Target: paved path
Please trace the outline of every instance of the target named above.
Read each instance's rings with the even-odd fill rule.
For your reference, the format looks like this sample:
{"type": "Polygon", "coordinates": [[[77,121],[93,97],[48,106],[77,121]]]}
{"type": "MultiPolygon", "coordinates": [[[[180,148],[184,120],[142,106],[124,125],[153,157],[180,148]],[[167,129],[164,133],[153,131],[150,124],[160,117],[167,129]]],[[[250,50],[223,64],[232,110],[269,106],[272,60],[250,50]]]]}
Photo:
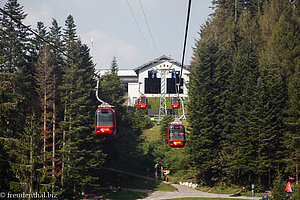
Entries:
{"type": "MultiPolygon", "coordinates": [[[[177,188],[178,192],[161,191],[143,190],[135,189],[123,188],[121,189],[128,190],[139,192],[144,192],[148,193],[148,197],[147,197],[142,200],[153,200],[170,199],[174,198],[191,197],[207,197],[214,198],[212,197],[219,198],[227,198],[234,199],[232,198],[239,199],[252,199],[252,197],[236,196],[238,197],[230,197],[230,195],[222,194],[218,194],[208,193],[193,189],[186,186],[184,186],[177,184],[172,184],[171,182],[171,185],[177,188]]],[[[102,169],[110,170],[116,172],[123,173],[141,178],[151,180],[156,180],[153,178],[151,178],[139,175],[121,170],[114,169],[110,168],[102,167],[102,169]]],[[[261,199],[262,198],[254,197],[253,200],[261,199]]]]}
{"type": "MultiPolygon", "coordinates": [[[[240,199],[252,199],[252,197],[246,197],[242,196],[234,197],[230,197],[230,195],[222,194],[215,194],[203,192],[190,188],[189,187],[176,184],[170,184],[173,186],[177,188],[178,190],[178,192],[159,191],[155,191],[151,193],[149,193],[149,196],[143,199],[146,200],[153,200],[170,199],[174,198],[193,197],[208,197],[213,198],[211,197],[220,198],[228,198],[233,199],[231,198],[240,199]]],[[[253,199],[260,199],[262,198],[255,197],[253,199]]]]}

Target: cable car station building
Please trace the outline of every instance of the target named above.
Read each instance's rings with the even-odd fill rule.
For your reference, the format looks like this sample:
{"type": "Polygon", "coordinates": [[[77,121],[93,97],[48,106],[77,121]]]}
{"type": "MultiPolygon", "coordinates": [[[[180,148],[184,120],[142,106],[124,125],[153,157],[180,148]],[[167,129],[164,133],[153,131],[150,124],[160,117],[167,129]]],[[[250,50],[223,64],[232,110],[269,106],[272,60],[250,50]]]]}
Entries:
{"type": "MultiPolygon", "coordinates": [[[[130,106],[134,106],[137,100],[142,94],[148,97],[160,97],[162,93],[165,93],[166,97],[176,97],[176,81],[179,85],[180,82],[180,87],[179,91],[180,97],[187,97],[188,92],[187,89],[187,84],[189,80],[189,70],[187,66],[183,66],[181,80],[179,80],[181,71],[181,63],[167,56],[163,55],[164,56],[159,57],[142,65],[130,70],[126,69],[119,69],[118,74],[122,81],[125,85],[126,89],[127,105],[130,106]]],[[[98,71],[101,77],[108,69],[98,71]]]]}

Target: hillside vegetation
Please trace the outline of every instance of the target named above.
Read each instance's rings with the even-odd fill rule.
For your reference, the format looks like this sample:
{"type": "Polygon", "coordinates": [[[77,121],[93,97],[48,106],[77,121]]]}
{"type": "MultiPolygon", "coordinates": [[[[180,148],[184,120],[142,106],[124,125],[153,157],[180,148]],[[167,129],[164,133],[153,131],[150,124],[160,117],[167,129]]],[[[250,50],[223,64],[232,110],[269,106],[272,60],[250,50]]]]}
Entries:
{"type": "MultiPolygon", "coordinates": [[[[147,111],[122,105],[125,101],[125,89],[118,74],[117,58],[112,59],[110,70],[100,78],[95,72],[95,67],[88,46],[82,43],[76,29],[76,25],[72,16],[68,16],[62,28],[54,18],[50,27],[46,27],[43,22],[38,22],[35,28],[38,35],[34,35],[20,24],[26,20],[27,15],[17,0],[7,0],[0,14],[0,171],[1,176],[0,191],[13,194],[51,192],[57,194],[60,199],[77,199],[82,190],[89,188],[102,188],[114,180],[101,175],[103,167],[122,169],[146,176],[148,167],[153,175],[155,162],[160,161],[164,167],[170,170],[170,180],[175,182],[185,180],[197,183],[202,186],[228,186],[232,185],[252,190],[250,185],[255,184],[256,191],[272,190],[276,200],[285,198],[284,189],[289,176],[294,177],[295,198],[299,197],[299,183],[300,141],[299,133],[300,127],[300,39],[299,32],[300,28],[299,1],[289,0],[212,0],[213,13],[200,28],[199,35],[196,39],[192,61],[189,66],[188,100],[185,100],[187,119],[182,121],[186,127],[187,142],[185,148],[175,149],[170,148],[167,142],[167,132],[170,122],[174,121],[174,116],[165,116],[158,127],[147,115],[147,111]],[[108,137],[94,134],[95,112],[99,104],[95,96],[96,77],[99,78],[99,98],[112,105],[116,115],[116,134],[108,137]],[[40,39],[46,38],[48,43],[40,39]]],[[[159,109],[159,98],[149,98],[149,108],[159,109]]],[[[166,104],[170,108],[170,98],[166,104]]]]}

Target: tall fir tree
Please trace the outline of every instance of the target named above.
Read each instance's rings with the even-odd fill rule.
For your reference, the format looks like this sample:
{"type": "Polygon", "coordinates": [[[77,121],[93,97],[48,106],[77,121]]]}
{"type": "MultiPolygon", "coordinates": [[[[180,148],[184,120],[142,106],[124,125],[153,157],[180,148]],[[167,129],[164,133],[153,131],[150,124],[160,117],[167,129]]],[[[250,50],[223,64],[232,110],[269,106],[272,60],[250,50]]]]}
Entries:
{"type": "Polygon", "coordinates": [[[285,117],[284,117],[283,121],[286,127],[282,143],[284,147],[285,151],[284,156],[284,160],[286,164],[285,172],[295,176],[296,180],[296,183],[299,183],[299,179],[300,147],[300,82],[299,71],[290,77],[288,88],[288,99],[287,106],[284,110],[285,117]]]}
{"type": "Polygon", "coordinates": [[[62,146],[60,151],[61,157],[62,174],[61,178],[64,190],[62,195],[63,195],[67,198],[72,198],[72,193],[90,184],[98,178],[95,174],[103,162],[104,155],[99,147],[102,140],[92,134],[93,127],[94,109],[96,99],[93,94],[93,87],[95,86],[94,75],[94,65],[89,54],[89,50],[86,45],[83,45],[76,34],[76,26],[72,16],[70,15],[65,22],[65,26],[63,38],[66,47],[65,51],[68,56],[65,63],[62,68],[63,74],[62,84],[60,88],[61,94],[60,102],[62,102],[64,111],[63,116],[63,121],[61,121],[60,125],[62,132],[62,146]]]}
{"type": "Polygon", "coordinates": [[[255,158],[255,149],[253,145],[256,141],[251,141],[256,137],[251,135],[249,128],[250,113],[254,105],[253,98],[258,76],[258,62],[253,49],[248,40],[242,40],[239,45],[237,54],[234,58],[233,65],[233,70],[229,80],[230,80],[229,90],[225,108],[231,119],[230,126],[230,132],[227,132],[227,136],[225,137],[224,148],[228,148],[232,150],[232,161],[231,165],[233,177],[235,181],[244,180],[252,175],[256,165],[250,162],[255,158]]]}
{"type": "MultiPolygon", "coordinates": [[[[43,162],[44,164],[43,169],[45,177],[48,176],[55,171],[53,167],[55,168],[52,163],[54,162],[53,154],[52,149],[53,151],[53,144],[52,142],[55,138],[55,132],[53,132],[53,104],[55,100],[54,95],[55,91],[54,68],[53,61],[53,57],[46,43],[44,43],[40,50],[39,55],[38,61],[36,64],[36,74],[35,78],[38,86],[38,92],[40,99],[41,118],[42,120],[41,127],[43,143],[43,162]]],[[[48,183],[50,178],[47,179],[48,183]]]]}
{"type": "Polygon", "coordinates": [[[190,125],[192,129],[189,135],[189,140],[187,144],[191,156],[192,166],[196,168],[199,174],[198,179],[211,184],[212,177],[216,175],[214,159],[217,155],[219,148],[219,132],[215,132],[215,126],[217,114],[216,113],[216,105],[214,99],[214,81],[213,79],[216,66],[217,54],[217,45],[213,37],[205,43],[198,42],[195,52],[197,60],[194,65],[191,66],[190,82],[189,87],[189,92],[188,117],[190,125]]]}

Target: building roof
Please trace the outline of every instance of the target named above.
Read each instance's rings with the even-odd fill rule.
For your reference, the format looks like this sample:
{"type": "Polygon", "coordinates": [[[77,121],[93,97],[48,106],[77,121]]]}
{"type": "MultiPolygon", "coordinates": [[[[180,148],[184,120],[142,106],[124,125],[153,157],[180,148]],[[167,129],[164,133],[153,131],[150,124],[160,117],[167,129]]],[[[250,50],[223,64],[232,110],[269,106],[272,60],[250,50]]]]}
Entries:
{"type": "MultiPolygon", "coordinates": [[[[132,69],[118,69],[118,76],[123,77],[137,77],[137,76],[136,72],[132,69]]],[[[102,76],[111,69],[99,69],[101,70],[97,70],[97,75],[98,73],[101,77],[102,76]]]]}
{"type": "MultiPolygon", "coordinates": [[[[150,66],[154,64],[158,64],[162,63],[166,61],[170,61],[169,62],[177,64],[178,66],[182,66],[180,62],[176,61],[173,59],[167,56],[163,55],[164,56],[161,56],[157,58],[142,65],[135,68],[134,69],[135,72],[138,73],[138,71],[146,67],[150,66]]],[[[184,68],[188,70],[190,69],[185,65],[183,65],[184,68]]]]}

